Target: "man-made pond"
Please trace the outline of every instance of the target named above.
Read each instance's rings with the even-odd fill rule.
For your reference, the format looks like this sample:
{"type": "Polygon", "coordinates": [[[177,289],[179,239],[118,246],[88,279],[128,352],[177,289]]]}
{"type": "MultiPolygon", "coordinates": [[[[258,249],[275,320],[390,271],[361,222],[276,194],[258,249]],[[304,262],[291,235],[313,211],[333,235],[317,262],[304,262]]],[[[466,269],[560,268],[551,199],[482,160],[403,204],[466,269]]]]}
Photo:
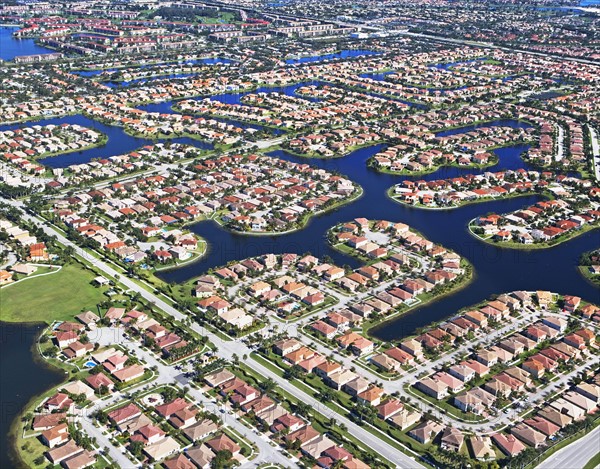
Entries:
{"type": "MultiPolygon", "coordinates": [[[[386,189],[406,178],[378,173],[366,167],[367,159],[382,149],[383,144],[360,149],[341,159],[329,160],[309,160],[278,151],[269,155],[301,163],[309,161],[313,165],[346,175],[363,187],[364,194],[361,198],[332,212],[313,218],[303,230],[284,235],[255,237],[228,232],[213,222],[200,222],[190,228],[209,242],[209,252],[205,258],[181,268],[161,273],[160,277],[169,282],[183,282],[212,268],[232,261],[271,252],[279,253],[292,252],[331,256],[337,264],[355,267],[360,264],[354,258],[342,254],[329,247],[326,238],[327,230],[336,224],[361,217],[407,223],[431,240],[455,250],[474,265],[475,279],[461,291],[385,324],[375,332],[375,336],[385,339],[400,339],[415,332],[417,328],[449,316],[461,308],[480,301],[495,293],[523,289],[544,289],[581,296],[589,301],[600,303],[600,291],[583,280],[577,270],[577,258],[583,252],[598,246],[598,233],[594,231],[552,249],[526,251],[505,249],[479,242],[466,231],[467,223],[476,216],[489,211],[507,212],[540,200],[537,196],[525,197],[471,205],[452,210],[422,210],[398,204],[387,197],[386,189]]],[[[519,157],[525,146],[498,148],[499,163],[488,170],[525,167],[519,157]]],[[[486,171],[452,167],[441,169],[425,177],[411,178],[428,180],[486,171]]]]}
{"type": "Polygon", "coordinates": [[[286,59],[285,63],[290,65],[308,63],[325,61],[329,60],[353,58],[358,57],[365,56],[380,55],[379,52],[368,50],[353,49],[349,50],[344,50],[334,53],[293,58],[286,59]]]}
{"type": "MultiPolygon", "coordinates": [[[[75,164],[85,163],[97,158],[104,158],[127,153],[146,145],[150,145],[157,142],[153,140],[128,135],[122,127],[107,125],[80,115],[75,115],[59,118],[51,118],[33,122],[9,124],[0,126],[0,131],[9,130],[35,125],[47,125],[51,124],[58,125],[65,123],[76,124],[96,129],[108,136],[108,140],[105,145],[91,149],[49,157],[38,160],[42,164],[54,168],[63,168],[75,164]]],[[[185,137],[162,140],[177,143],[190,144],[202,149],[210,149],[214,147],[209,143],[190,138],[185,137]]]]}
{"type": "Polygon", "coordinates": [[[7,61],[13,60],[15,56],[42,54],[52,53],[56,51],[40,46],[35,43],[34,39],[21,39],[13,37],[12,33],[18,29],[18,27],[6,26],[0,26],[0,59],[7,61]]]}
{"type": "Polygon", "coordinates": [[[17,467],[16,462],[10,458],[15,455],[8,435],[12,423],[32,397],[40,394],[64,380],[62,372],[49,368],[36,358],[34,349],[37,338],[44,326],[33,324],[11,324],[0,321],[0,398],[1,406],[0,429],[0,467],[7,468],[17,467]]]}

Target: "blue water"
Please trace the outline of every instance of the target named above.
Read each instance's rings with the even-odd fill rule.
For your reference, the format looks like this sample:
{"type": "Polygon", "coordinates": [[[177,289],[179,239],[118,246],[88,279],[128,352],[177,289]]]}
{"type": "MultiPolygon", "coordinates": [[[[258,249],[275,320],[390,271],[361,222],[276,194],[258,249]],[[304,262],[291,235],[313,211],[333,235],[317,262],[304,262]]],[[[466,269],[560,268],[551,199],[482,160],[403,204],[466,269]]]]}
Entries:
{"type": "Polygon", "coordinates": [[[35,44],[34,39],[15,39],[12,35],[13,32],[20,28],[14,27],[0,27],[0,59],[8,61],[13,59],[16,56],[53,53],[53,50],[35,44]]]}
{"type": "Polygon", "coordinates": [[[479,61],[483,61],[489,59],[486,57],[482,57],[476,59],[470,60],[453,62],[441,63],[430,64],[429,67],[434,67],[439,69],[443,69],[447,70],[459,65],[474,63],[478,62],[479,61]]]}
{"type": "Polygon", "coordinates": [[[91,360],[84,363],[84,367],[89,368],[94,368],[96,365],[97,364],[93,361],[91,360]]]}
{"type": "Polygon", "coordinates": [[[34,357],[38,337],[45,327],[40,324],[13,324],[0,321],[0,402],[2,402],[2,416],[0,420],[0,468],[11,468],[20,467],[12,458],[13,454],[12,443],[8,436],[11,423],[19,414],[33,396],[39,395],[65,380],[64,372],[57,368],[51,368],[42,360],[34,357]]]}
{"type": "Polygon", "coordinates": [[[283,86],[274,86],[276,87],[263,86],[251,91],[243,92],[230,92],[210,96],[211,99],[228,104],[244,105],[242,98],[249,94],[268,93],[281,93],[290,96],[294,96],[314,102],[318,102],[322,99],[297,95],[296,91],[300,88],[307,86],[325,86],[330,84],[326,82],[314,80],[283,86]]]}
{"type": "MultiPolygon", "coordinates": [[[[514,210],[536,202],[541,197],[533,196],[475,204],[452,210],[422,210],[394,203],[386,195],[386,189],[405,179],[421,179],[430,180],[507,169],[530,168],[519,157],[527,148],[524,144],[494,150],[500,161],[489,169],[480,169],[447,167],[425,176],[406,177],[379,173],[366,166],[367,160],[386,146],[381,144],[357,150],[342,158],[312,160],[277,151],[268,155],[299,163],[305,163],[345,175],[360,185],[365,193],[361,198],[336,210],[313,218],[303,230],[285,235],[253,237],[229,232],[210,220],[191,225],[191,230],[207,240],[209,249],[205,257],[196,262],[177,269],[160,273],[160,277],[169,282],[183,282],[208,270],[231,261],[271,252],[311,253],[319,256],[330,255],[337,264],[357,267],[359,263],[356,259],[333,250],[326,241],[326,233],[333,225],[360,217],[404,222],[423,233],[427,238],[457,251],[474,265],[475,280],[463,290],[388,323],[375,332],[378,337],[391,340],[404,337],[432,321],[441,320],[461,308],[478,302],[495,293],[520,289],[534,290],[543,289],[580,296],[589,302],[600,303],[600,290],[582,279],[576,266],[580,254],[598,247],[598,231],[593,231],[552,249],[526,251],[502,249],[479,241],[469,235],[466,228],[469,221],[479,215],[492,211],[501,213],[514,210]]],[[[89,160],[93,157],[105,157],[123,153],[152,142],[127,136],[121,128],[107,126],[81,116],[71,116],[66,118],[41,121],[40,124],[69,122],[96,128],[110,136],[106,147],[47,159],[43,163],[56,167],[89,160]]],[[[200,146],[201,142],[189,139],[178,139],[174,141],[200,146]]],[[[513,121],[497,121],[503,124],[524,125],[513,121]]],[[[17,128],[17,123],[0,129],[17,128]]],[[[163,103],[155,106],[169,106],[171,103],[163,103]]]]}
{"type": "MultiPolygon", "coordinates": [[[[156,63],[140,65],[137,68],[143,69],[156,66],[177,64],[194,65],[200,64],[209,65],[229,65],[235,62],[232,59],[215,57],[217,58],[206,58],[189,60],[160,62],[156,63]]],[[[119,70],[119,68],[108,68],[110,69],[88,70],[84,70],[72,71],[71,73],[84,77],[90,77],[99,75],[105,71],[111,72],[115,72],[119,70]]]]}
{"type": "Polygon", "coordinates": [[[351,49],[353,50],[343,50],[336,53],[303,57],[284,60],[286,64],[301,64],[306,63],[319,62],[327,60],[342,59],[364,56],[380,55],[380,53],[375,51],[367,50],[351,49]]]}
{"type": "MultiPolygon", "coordinates": [[[[146,145],[150,145],[158,141],[131,136],[125,133],[124,129],[120,127],[107,125],[80,115],[66,117],[46,119],[25,124],[21,123],[2,125],[0,131],[17,129],[33,125],[47,125],[51,124],[58,125],[64,123],[81,125],[98,130],[108,136],[108,142],[104,146],[37,160],[42,164],[54,168],[63,168],[73,164],[85,163],[97,158],[104,158],[127,153],[146,145]]],[[[167,141],[192,145],[198,148],[208,150],[214,148],[210,143],[188,138],[175,138],[166,140],[167,141]]]]}
{"type": "Polygon", "coordinates": [[[383,326],[375,332],[377,337],[388,340],[398,339],[411,334],[432,321],[440,320],[454,313],[459,309],[478,302],[496,293],[521,289],[533,290],[544,289],[576,295],[596,303],[600,303],[600,291],[581,279],[576,266],[579,255],[598,246],[598,232],[594,231],[549,250],[522,251],[502,249],[476,240],[466,230],[467,223],[476,216],[492,211],[501,213],[515,210],[541,200],[538,195],[471,205],[452,210],[422,210],[392,202],[385,194],[388,188],[404,179],[420,179],[431,180],[493,170],[527,168],[519,156],[526,146],[509,147],[495,150],[501,161],[488,170],[475,170],[467,168],[443,168],[430,175],[409,178],[379,173],[366,167],[366,161],[386,146],[377,145],[360,149],[343,158],[324,160],[310,160],[288,154],[283,151],[271,152],[271,156],[300,163],[306,163],[345,175],[362,186],[364,194],[361,198],[334,211],[313,218],[303,230],[285,235],[253,237],[229,232],[210,220],[190,226],[193,231],[207,240],[210,249],[206,257],[184,267],[159,274],[161,278],[169,282],[183,282],[208,270],[228,262],[271,252],[278,253],[293,252],[332,257],[336,264],[358,267],[358,261],[331,248],[326,240],[326,233],[333,225],[360,217],[406,223],[423,233],[427,238],[451,248],[467,258],[474,265],[475,279],[469,286],[454,294],[399,318],[383,326]]]}
{"type": "Polygon", "coordinates": [[[509,119],[502,119],[498,120],[457,128],[452,129],[435,133],[435,137],[442,137],[460,134],[469,132],[479,128],[482,128],[498,126],[516,128],[522,128],[526,129],[532,127],[532,125],[525,122],[509,119]]]}

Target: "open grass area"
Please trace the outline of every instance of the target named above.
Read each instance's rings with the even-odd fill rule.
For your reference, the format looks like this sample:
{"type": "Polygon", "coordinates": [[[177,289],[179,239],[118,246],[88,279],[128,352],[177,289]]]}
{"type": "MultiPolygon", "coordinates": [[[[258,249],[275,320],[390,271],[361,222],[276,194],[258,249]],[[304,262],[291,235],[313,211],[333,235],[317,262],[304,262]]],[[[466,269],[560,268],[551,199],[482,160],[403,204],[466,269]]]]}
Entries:
{"type": "Polygon", "coordinates": [[[593,469],[599,466],[600,466],[600,453],[597,453],[584,467],[584,469],[593,469]]]}
{"type": "Polygon", "coordinates": [[[84,310],[90,310],[95,311],[97,304],[108,298],[103,294],[107,287],[100,288],[94,287],[91,283],[95,276],[92,272],[85,269],[78,263],[66,265],[58,272],[50,275],[40,276],[28,280],[4,287],[0,291],[0,320],[7,322],[41,322],[50,323],[55,320],[72,320],[74,315],[84,310]]]}

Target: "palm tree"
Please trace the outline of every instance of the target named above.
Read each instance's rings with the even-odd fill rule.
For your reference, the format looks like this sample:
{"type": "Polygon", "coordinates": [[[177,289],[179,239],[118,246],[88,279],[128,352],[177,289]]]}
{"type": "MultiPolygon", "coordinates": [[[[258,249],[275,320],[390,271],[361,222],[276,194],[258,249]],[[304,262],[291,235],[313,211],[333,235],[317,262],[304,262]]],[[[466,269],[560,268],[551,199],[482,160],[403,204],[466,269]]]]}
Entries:
{"type": "Polygon", "coordinates": [[[263,395],[264,394],[268,394],[274,390],[276,388],[277,384],[272,378],[269,378],[259,384],[259,388],[261,389],[263,395]]]}

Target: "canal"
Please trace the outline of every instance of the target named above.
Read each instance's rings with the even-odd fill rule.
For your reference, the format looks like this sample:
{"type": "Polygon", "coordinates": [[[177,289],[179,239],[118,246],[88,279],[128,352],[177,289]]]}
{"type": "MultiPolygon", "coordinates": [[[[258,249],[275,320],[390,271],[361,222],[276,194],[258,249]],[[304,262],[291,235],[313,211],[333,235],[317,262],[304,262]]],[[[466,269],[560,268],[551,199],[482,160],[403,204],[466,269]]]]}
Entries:
{"type": "MultiPolygon", "coordinates": [[[[326,239],[327,230],[336,224],[360,217],[406,223],[433,241],[455,250],[473,264],[474,280],[459,291],[391,320],[371,332],[382,340],[400,340],[432,322],[447,318],[462,308],[484,300],[494,294],[520,289],[531,290],[541,289],[579,296],[588,301],[600,304],[600,291],[582,278],[577,269],[577,260],[582,253],[600,247],[600,236],[596,230],[550,249],[528,251],[505,249],[478,241],[467,232],[467,223],[475,217],[491,211],[500,212],[512,211],[537,201],[540,197],[532,196],[475,204],[452,210],[424,210],[395,203],[385,194],[388,189],[404,179],[437,179],[504,169],[533,169],[520,158],[521,154],[528,149],[528,145],[515,145],[494,150],[499,162],[489,169],[442,168],[429,175],[417,177],[398,176],[380,173],[367,167],[367,160],[386,146],[381,144],[356,150],[344,157],[336,159],[308,159],[295,156],[280,150],[269,153],[272,157],[300,163],[306,163],[345,175],[363,188],[362,197],[333,211],[315,217],[301,231],[275,236],[251,236],[229,232],[210,220],[191,225],[191,230],[207,240],[209,248],[206,256],[196,262],[174,270],[161,272],[160,277],[168,282],[181,283],[227,262],[267,253],[308,252],[318,256],[328,255],[339,265],[359,266],[358,261],[331,248],[326,239]]],[[[0,430],[4,436],[8,434],[11,422],[31,397],[38,395],[60,381],[61,375],[44,367],[34,359],[32,348],[40,326],[0,324],[0,376],[3,408],[0,430]]],[[[102,124],[78,115],[36,122],[41,125],[67,123],[83,125],[100,130],[110,137],[105,147],[49,158],[41,162],[53,167],[63,167],[101,157],[107,157],[128,152],[153,142],[147,139],[130,137],[122,128],[102,124]]],[[[8,439],[1,439],[0,467],[15,467],[8,459],[8,439]]],[[[144,106],[149,111],[169,112],[172,103],[144,106]]],[[[210,149],[209,144],[186,138],[172,140],[210,149]]],[[[485,125],[522,126],[518,121],[502,120],[485,125]]],[[[225,96],[216,98],[239,103],[241,93],[232,98],[225,96]]],[[[0,125],[0,130],[15,129],[24,124],[0,125]]],[[[295,93],[294,87],[285,87],[282,92],[295,93]]]]}

